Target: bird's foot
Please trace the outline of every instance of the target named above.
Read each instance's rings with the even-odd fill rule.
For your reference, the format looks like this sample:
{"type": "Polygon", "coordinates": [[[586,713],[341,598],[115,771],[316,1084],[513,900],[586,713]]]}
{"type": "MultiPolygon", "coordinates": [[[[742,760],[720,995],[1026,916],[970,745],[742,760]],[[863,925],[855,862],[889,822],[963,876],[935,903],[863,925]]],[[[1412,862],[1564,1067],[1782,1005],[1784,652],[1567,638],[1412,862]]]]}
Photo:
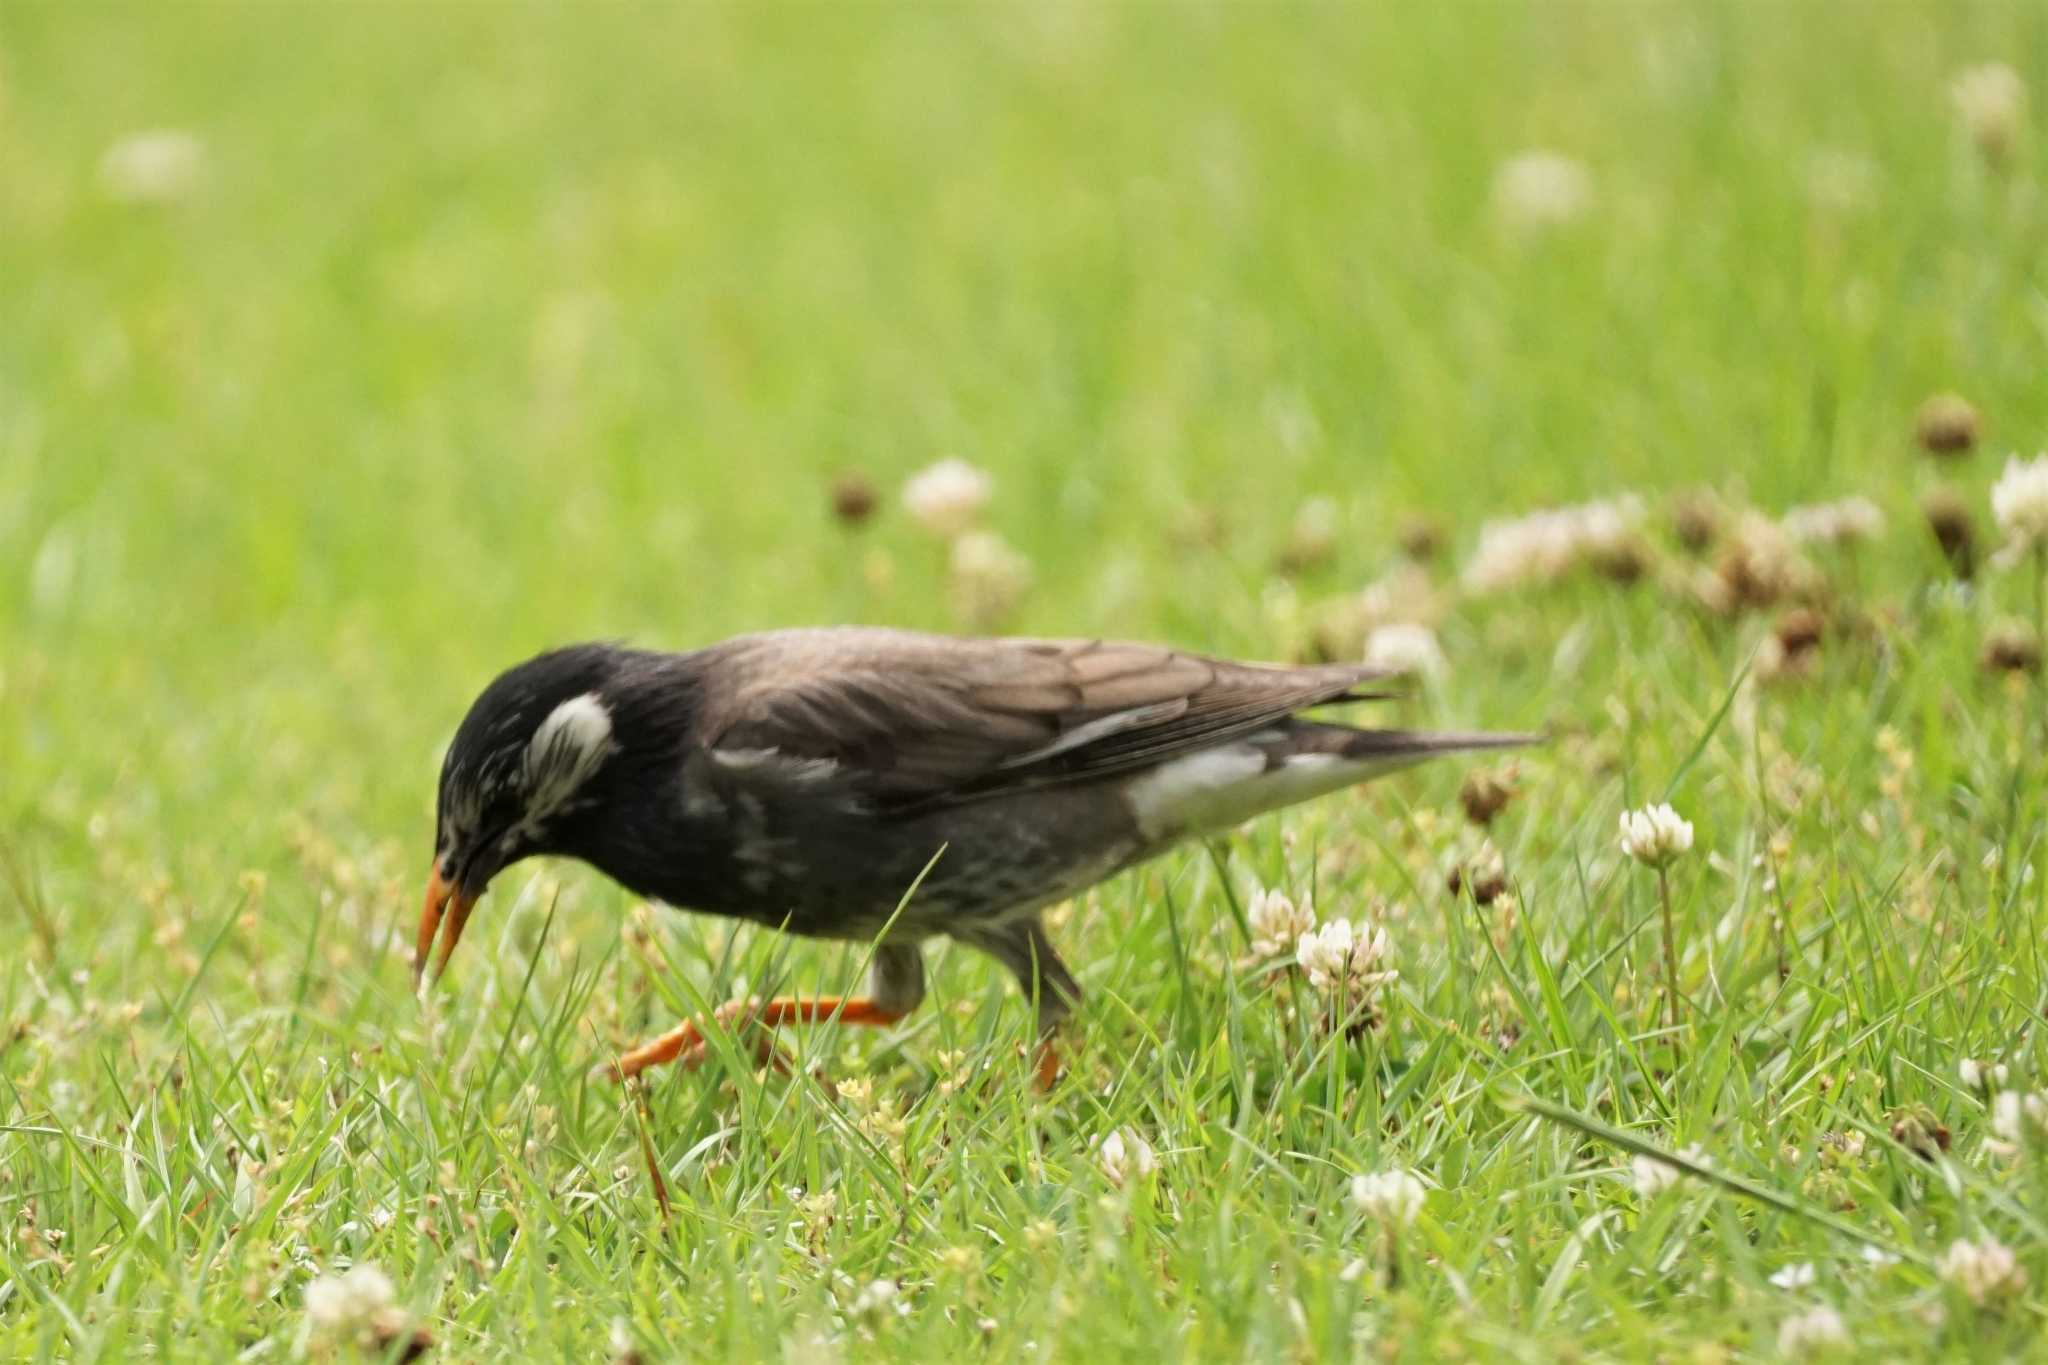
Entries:
{"type": "MultiPolygon", "coordinates": [[[[711,1018],[722,1028],[732,1030],[757,1026],[770,1030],[784,1023],[829,1020],[858,1025],[883,1026],[899,1021],[904,1013],[883,1008],[871,1000],[860,998],[822,997],[810,999],[787,998],[730,1002],[715,1009],[711,1018]]],[[[600,1073],[618,1082],[628,1079],[653,1066],[671,1062],[692,1070],[709,1059],[709,1042],[698,1021],[689,1020],[600,1068],[600,1073]]],[[[787,1058],[765,1031],[757,1041],[758,1062],[787,1071],[787,1058]]]]}

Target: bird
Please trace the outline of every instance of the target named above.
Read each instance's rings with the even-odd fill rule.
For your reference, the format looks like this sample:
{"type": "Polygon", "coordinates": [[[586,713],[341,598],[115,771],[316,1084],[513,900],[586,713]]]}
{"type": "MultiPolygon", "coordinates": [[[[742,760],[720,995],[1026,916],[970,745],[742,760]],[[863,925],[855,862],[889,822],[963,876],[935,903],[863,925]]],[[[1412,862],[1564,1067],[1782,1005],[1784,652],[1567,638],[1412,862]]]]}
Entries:
{"type": "MultiPolygon", "coordinates": [[[[1361,728],[1305,716],[1320,707],[1388,698],[1394,671],[1366,664],[1281,665],[1241,662],[1150,644],[1085,639],[971,638],[858,626],[766,630],[679,653],[592,642],[549,650],[504,671],[473,702],[445,753],[437,791],[435,848],[417,934],[414,988],[439,980],[481,897],[498,873],[536,854],[580,860],[641,898],[815,938],[871,944],[865,992],[730,1003],[713,1014],[726,1028],[817,1020],[886,1027],[913,1012],[926,992],[922,944],[941,936],[983,952],[1006,968],[1037,1007],[1038,1080],[1049,1087],[1060,1073],[1052,1038],[1083,995],[1042,924],[1041,911],[1177,845],[1433,757],[1530,744],[1538,735],[1361,728]]],[[[707,1025],[690,1019],[599,1068],[621,1081],[665,1062],[699,1065],[708,1051],[707,1025]]]]}

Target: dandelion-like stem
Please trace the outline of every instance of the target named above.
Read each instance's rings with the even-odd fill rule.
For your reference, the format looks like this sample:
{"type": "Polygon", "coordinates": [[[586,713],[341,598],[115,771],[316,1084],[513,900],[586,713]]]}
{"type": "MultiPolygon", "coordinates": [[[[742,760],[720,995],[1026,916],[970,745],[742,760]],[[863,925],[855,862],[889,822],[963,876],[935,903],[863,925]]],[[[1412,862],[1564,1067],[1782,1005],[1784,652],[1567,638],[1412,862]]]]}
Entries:
{"type": "Polygon", "coordinates": [[[1787,940],[1788,928],[1782,886],[1779,893],[1779,904],[1773,913],[1773,930],[1776,976],[1782,983],[1789,975],[1787,940]]]}
{"type": "Polygon", "coordinates": [[[2038,648],[2048,644],[2048,542],[2037,539],[2033,546],[2034,575],[2035,643],[2038,648]]]}
{"type": "Polygon", "coordinates": [[[1679,1006],[1677,964],[1675,948],[1675,934],[1667,872],[1661,865],[1657,870],[1659,892],[1661,908],[1669,1024],[1675,1034],[1679,1026],[1679,1006]]]}

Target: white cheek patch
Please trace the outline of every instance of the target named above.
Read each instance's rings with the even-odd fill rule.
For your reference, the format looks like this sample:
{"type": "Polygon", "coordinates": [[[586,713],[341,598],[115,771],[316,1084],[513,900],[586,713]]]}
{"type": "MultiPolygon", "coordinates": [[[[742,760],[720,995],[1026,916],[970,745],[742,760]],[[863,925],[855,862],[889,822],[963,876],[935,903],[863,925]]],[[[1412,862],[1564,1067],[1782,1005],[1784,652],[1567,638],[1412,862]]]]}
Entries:
{"type": "Polygon", "coordinates": [[[613,742],[611,714],[595,693],[586,693],[559,704],[536,729],[525,754],[523,775],[526,798],[524,826],[531,830],[562,809],[616,747],[613,742]]]}

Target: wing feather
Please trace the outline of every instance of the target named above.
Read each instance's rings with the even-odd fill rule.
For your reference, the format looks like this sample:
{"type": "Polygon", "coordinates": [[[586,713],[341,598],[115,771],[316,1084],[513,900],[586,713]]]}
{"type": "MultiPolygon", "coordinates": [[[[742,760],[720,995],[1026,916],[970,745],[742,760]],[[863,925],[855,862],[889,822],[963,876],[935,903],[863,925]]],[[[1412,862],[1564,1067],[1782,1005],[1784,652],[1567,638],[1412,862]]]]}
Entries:
{"type": "Polygon", "coordinates": [[[1019,788],[1086,781],[1153,765],[1270,725],[1304,708],[1357,697],[1356,687],[1389,674],[1360,664],[1293,667],[1238,663],[1146,645],[1096,641],[976,640],[862,629],[775,632],[719,646],[707,669],[702,729],[714,751],[772,751],[792,762],[830,761],[861,798],[887,808],[916,808],[969,800],[1019,788]]]}

